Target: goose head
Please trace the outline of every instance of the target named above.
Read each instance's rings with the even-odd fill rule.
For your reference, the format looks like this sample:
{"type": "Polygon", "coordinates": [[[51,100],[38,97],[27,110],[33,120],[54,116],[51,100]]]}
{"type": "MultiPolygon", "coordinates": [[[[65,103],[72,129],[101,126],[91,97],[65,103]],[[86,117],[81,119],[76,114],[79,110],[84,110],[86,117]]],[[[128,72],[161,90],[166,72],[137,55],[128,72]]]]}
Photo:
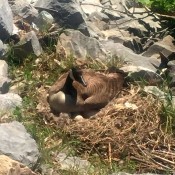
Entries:
{"type": "Polygon", "coordinates": [[[76,81],[83,85],[85,88],[87,85],[83,77],[82,72],[81,70],[75,67],[73,67],[69,72],[68,76],[72,81],[76,81]]]}

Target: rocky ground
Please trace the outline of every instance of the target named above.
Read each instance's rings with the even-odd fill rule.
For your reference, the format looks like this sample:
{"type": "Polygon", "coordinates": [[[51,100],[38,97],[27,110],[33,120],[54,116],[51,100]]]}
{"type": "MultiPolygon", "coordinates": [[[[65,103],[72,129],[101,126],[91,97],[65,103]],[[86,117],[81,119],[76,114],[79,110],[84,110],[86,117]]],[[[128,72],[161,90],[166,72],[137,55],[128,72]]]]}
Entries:
{"type": "Polygon", "coordinates": [[[134,1],[126,0],[71,0],[67,1],[49,0],[0,0],[0,22],[0,143],[0,175],[37,174],[51,175],[62,174],[102,174],[120,175],[130,173],[159,173],[168,174],[175,170],[174,125],[174,58],[175,53],[174,38],[174,24],[173,17],[159,14],[152,13],[149,9],[134,1]],[[110,65],[115,65],[128,74],[127,79],[127,85],[120,94],[95,116],[89,119],[74,120],[65,115],[57,118],[50,112],[46,99],[48,89],[61,74],[69,69],[74,65],[84,68],[89,68],[104,72],[110,65]]]}

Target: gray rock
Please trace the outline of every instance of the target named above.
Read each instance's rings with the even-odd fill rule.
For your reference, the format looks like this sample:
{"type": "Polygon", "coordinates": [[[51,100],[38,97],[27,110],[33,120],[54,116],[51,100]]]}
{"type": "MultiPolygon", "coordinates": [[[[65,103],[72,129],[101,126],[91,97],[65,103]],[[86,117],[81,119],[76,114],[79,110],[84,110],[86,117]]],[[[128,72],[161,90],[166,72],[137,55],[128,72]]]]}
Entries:
{"type": "Polygon", "coordinates": [[[163,104],[164,102],[165,107],[167,105],[171,105],[174,109],[175,107],[175,96],[173,94],[169,94],[162,91],[157,87],[155,86],[145,86],[144,89],[145,92],[148,93],[149,93],[156,96],[163,104]]]}
{"type": "Polygon", "coordinates": [[[110,18],[108,16],[101,12],[94,12],[90,14],[88,18],[88,20],[92,21],[94,19],[99,19],[100,21],[109,22],[110,18]]]}
{"type": "Polygon", "coordinates": [[[28,33],[22,38],[22,40],[16,44],[13,48],[14,52],[13,55],[14,53],[14,58],[17,60],[22,60],[29,55],[33,53],[34,54],[37,56],[39,56],[43,51],[38,39],[34,31],[32,31],[28,33]]]}
{"type": "Polygon", "coordinates": [[[13,110],[18,106],[19,108],[22,104],[22,99],[19,95],[12,93],[7,93],[5,94],[0,94],[0,105],[1,103],[0,108],[0,115],[5,112],[8,112],[13,110]]]}
{"type": "Polygon", "coordinates": [[[161,99],[164,99],[167,94],[159,89],[158,87],[154,86],[145,86],[144,89],[145,92],[150,93],[156,96],[161,99]]]}
{"type": "Polygon", "coordinates": [[[13,28],[13,17],[12,12],[7,0],[0,0],[0,5],[1,3],[0,8],[0,39],[3,41],[7,39],[12,34],[13,28]]]}
{"type": "Polygon", "coordinates": [[[40,31],[44,32],[48,31],[48,30],[52,25],[54,20],[51,14],[46,11],[41,11],[38,16],[34,21],[34,22],[39,29],[40,31]]]}
{"type": "Polygon", "coordinates": [[[8,92],[11,80],[7,77],[8,75],[8,67],[7,63],[3,60],[0,60],[0,94],[3,93],[7,93],[8,92]]]}
{"type": "Polygon", "coordinates": [[[151,46],[149,47],[147,51],[143,53],[143,56],[149,57],[153,56],[151,57],[156,56],[154,57],[158,56],[159,58],[159,52],[162,52],[166,57],[167,55],[167,57],[173,53],[175,54],[175,47],[173,43],[174,39],[172,36],[169,35],[167,36],[162,40],[155,43],[151,46]]]}
{"type": "Polygon", "coordinates": [[[129,9],[130,13],[133,13],[133,16],[138,19],[141,19],[144,23],[145,21],[145,24],[149,26],[150,29],[154,29],[154,31],[156,31],[161,28],[159,18],[156,16],[150,15],[152,16],[148,15],[148,14],[146,9],[144,8],[136,8],[134,7],[133,9],[133,7],[129,9]]]}
{"type": "Polygon", "coordinates": [[[120,68],[125,72],[129,73],[130,75],[131,80],[139,80],[143,79],[147,81],[151,84],[153,83],[154,84],[159,82],[163,80],[162,79],[157,73],[157,69],[156,66],[159,67],[160,63],[160,61],[154,58],[143,57],[143,56],[135,54],[133,51],[128,48],[124,47],[123,45],[119,43],[115,43],[111,41],[105,41],[105,40],[100,42],[102,46],[102,48],[105,48],[106,52],[108,51],[107,58],[108,56],[109,61],[114,62],[115,62],[116,57],[121,59],[120,60],[124,63],[124,66],[120,68]]]}
{"type": "Polygon", "coordinates": [[[60,164],[61,168],[60,166],[60,169],[65,170],[75,170],[81,173],[87,174],[87,173],[93,168],[89,161],[81,159],[81,158],[74,156],[72,157],[68,156],[64,153],[60,153],[56,156],[58,157],[56,158],[60,164]]]}
{"type": "Polygon", "coordinates": [[[64,48],[67,54],[68,55],[69,55],[73,54],[75,57],[80,58],[87,58],[87,56],[89,56],[93,58],[97,58],[104,59],[106,58],[106,53],[101,47],[101,43],[100,45],[99,41],[94,38],[85,36],[81,32],[72,30],[68,30],[68,31],[60,35],[57,45],[57,51],[58,55],[60,53],[62,48],[64,48]]]}
{"type": "Polygon", "coordinates": [[[107,9],[105,9],[104,11],[104,15],[105,14],[112,20],[120,19],[121,17],[121,16],[119,12],[107,9]]]}
{"type": "MultiPolygon", "coordinates": [[[[87,21],[86,23],[88,27],[88,31],[89,31],[91,37],[99,39],[99,38],[103,38],[104,40],[105,36],[100,29],[99,23],[97,22],[91,22],[87,21]]],[[[102,20],[101,25],[103,22],[102,20]]],[[[101,27],[103,27],[102,24],[101,27]]]]}
{"type": "Polygon", "coordinates": [[[31,1],[17,0],[15,0],[13,5],[11,5],[11,9],[12,9],[14,15],[17,16],[17,15],[20,16],[26,20],[30,23],[32,23],[34,19],[38,16],[38,12],[33,6],[32,4],[31,6],[31,1]]]}
{"type": "Polygon", "coordinates": [[[113,40],[114,43],[119,43],[123,44],[124,42],[132,39],[132,38],[129,33],[128,31],[124,30],[120,30],[117,28],[113,28],[108,30],[102,31],[102,32],[105,36],[107,39],[112,40],[113,40]]]}
{"type": "Polygon", "coordinates": [[[109,7],[111,4],[110,5],[110,0],[101,0],[101,4],[105,7],[109,7]]]}
{"type": "Polygon", "coordinates": [[[102,10],[102,6],[99,0],[84,0],[81,4],[81,6],[85,14],[89,15],[95,12],[101,12],[102,10]]]}
{"type": "Polygon", "coordinates": [[[127,16],[128,17],[125,17],[121,19],[116,21],[114,26],[114,24],[111,24],[113,28],[116,27],[118,27],[120,29],[124,29],[130,32],[131,35],[132,33],[132,35],[140,37],[145,35],[144,33],[148,32],[147,27],[146,29],[145,25],[139,23],[138,20],[136,20],[132,18],[127,16]]]}
{"type": "Polygon", "coordinates": [[[8,92],[9,90],[9,88],[11,81],[9,78],[5,77],[0,75],[0,94],[3,94],[8,92]]]}
{"type": "Polygon", "coordinates": [[[0,59],[3,58],[3,57],[7,52],[8,49],[6,45],[5,46],[1,40],[0,41],[0,59]]]}
{"type": "Polygon", "coordinates": [[[123,42],[123,45],[129,48],[135,52],[135,53],[139,54],[143,52],[143,48],[141,42],[139,38],[131,38],[130,36],[130,40],[127,40],[123,42]]]}
{"type": "Polygon", "coordinates": [[[126,79],[127,82],[138,81],[142,82],[143,80],[143,83],[147,83],[149,85],[156,85],[162,83],[163,81],[162,77],[154,71],[148,68],[146,68],[142,66],[137,66],[127,65],[120,68],[120,69],[127,73],[128,73],[128,75],[126,79]]]}
{"type": "Polygon", "coordinates": [[[0,140],[0,154],[2,154],[7,155],[13,159],[18,161],[22,163],[27,166],[31,167],[36,163],[39,156],[39,152],[35,140],[31,138],[31,137],[26,131],[25,127],[20,123],[16,121],[9,123],[4,123],[0,124],[0,131],[1,135],[0,140]]]}
{"type": "Polygon", "coordinates": [[[7,77],[8,75],[8,65],[4,60],[0,60],[0,76],[2,76],[7,77]]]}
{"type": "Polygon", "coordinates": [[[115,56],[116,56],[122,60],[129,65],[144,67],[146,69],[148,69],[154,72],[158,71],[154,65],[156,65],[158,67],[160,65],[160,61],[155,58],[151,58],[142,56],[134,53],[131,49],[127,48],[121,44],[119,43],[115,43],[111,41],[102,40],[104,41],[100,41],[100,43],[104,49],[105,48],[108,52],[109,50],[108,57],[110,56],[111,58],[115,56]]]}
{"type": "Polygon", "coordinates": [[[44,10],[50,12],[53,16],[56,21],[60,24],[68,28],[77,29],[81,31],[83,33],[88,36],[90,35],[89,33],[85,22],[86,16],[82,9],[78,0],[59,1],[55,0],[38,0],[35,6],[38,9],[44,10]]]}

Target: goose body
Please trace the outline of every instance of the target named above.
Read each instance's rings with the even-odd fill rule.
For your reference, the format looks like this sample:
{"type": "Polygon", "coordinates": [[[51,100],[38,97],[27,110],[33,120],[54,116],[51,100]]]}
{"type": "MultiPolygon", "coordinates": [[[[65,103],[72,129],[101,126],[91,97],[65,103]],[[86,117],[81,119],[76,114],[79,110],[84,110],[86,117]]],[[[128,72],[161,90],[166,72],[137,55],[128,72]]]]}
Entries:
{"type": "Polygon", "coordinates": [[[118,92],[122,89],[124,81],[124,77],[123,74],[119,73],[112,73],[106,74],[98,73],[93,71],[85,70],[81,70],[81,76],[83,77],[83,81],[77,80],[77,78],[76,77],[72,78],[72,81],[70,81],[70,72],[67,73],[60,77],[50,89],[49,91],[49,95],[48,100],[51,110],[56,113],[64,112],[68,113],[77,112],[83,112],[100,109],[100,108],[104,107],[107,103],[115,97],[118,92]]]}

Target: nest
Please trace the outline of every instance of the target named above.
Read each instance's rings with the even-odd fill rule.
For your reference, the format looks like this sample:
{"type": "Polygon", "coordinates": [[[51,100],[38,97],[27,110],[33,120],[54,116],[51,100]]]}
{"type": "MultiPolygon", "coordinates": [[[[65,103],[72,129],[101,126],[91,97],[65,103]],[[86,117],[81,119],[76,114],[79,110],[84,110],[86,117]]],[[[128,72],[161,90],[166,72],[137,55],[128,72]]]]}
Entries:
{"type": "Polygon", "coordinates": [[[80,152],[83,151],[93,152],[95,150],[99,155],[105,157],[111,164],[112,160],[119,161],[124,159],[137,161],[137,168],[138,172],[148,172],[152,171],[163,172],[172,171],[175,167],[174,158],[175,160],[175,142],[172,137],[172,136],[166,133],[162,129],[159,114],[161,107],[161,103],[151,95],[147,95],[140,93],[138,88],[131,88],[130,90],[122,93],[120,97],[113,100],[94,117],[90,119],[87,119],[79,121],[70,120],[66,122],[64,126],[58,124],[66,133],[70,135],[79,139],[83,143],[81,146],[80,152]]]}
{"type": "Polygon", "coordinates": [[[127,160],[131,160],[136,161],[136,168],[139,173],[148,172],[164,172],[171,171],[175,170],[175,141],[173,138],[173,136],[163,131],[159,113],[161,109],[161,103],[151,95],[140,93],[140,89],[137,87],[132,87],[131,89],[123,91],[118,98],[113,99],[110,103],[92,118],[78,121],[73,120],[69,118],[59,117],[57,123],[57,128],[59,128],[72,137],[78,138],[82,143],[80,147],[78,147],[80,153],[86,152],[91,153],[95,152],[105,159],[106,159],[111,163],[114,161],[127,160]]]}

